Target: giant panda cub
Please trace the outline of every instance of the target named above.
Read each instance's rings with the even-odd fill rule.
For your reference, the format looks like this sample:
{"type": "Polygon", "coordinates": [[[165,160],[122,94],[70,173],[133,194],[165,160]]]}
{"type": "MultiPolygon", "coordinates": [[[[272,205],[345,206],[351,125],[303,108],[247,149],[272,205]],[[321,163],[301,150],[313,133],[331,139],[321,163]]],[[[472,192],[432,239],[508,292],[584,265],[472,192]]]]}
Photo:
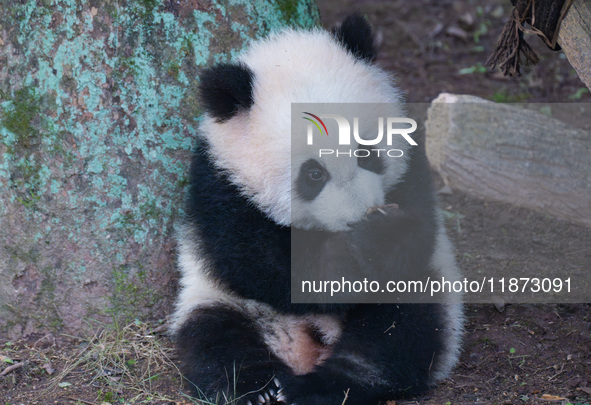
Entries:
{"type": "Polygon", "coordinates": [[[428,163],[422,147],[407,148],[403,158],[362,160],[345,168],[346,176],[336,170],[334,161],[326,162],[316,156],[299,156],[292,176],[290,138],[291,102],[353,103],[399,103],[403,99],[388,74],[373,64],[376,56],[371,29],[363,17],[350,16],[334,31],[288,29],[255,43],[235,63],[217,65],[201,74],[200,95],[205,114],[200,125],[200,141],[192,165],[185,220],[179,234],[180,292],[172,326],[186,379],[190,382],[195,397],[215,403],[329,405],[379,404],[392,399],[418,395],[449,374],[458,357],[463,318],[460,304],[292,304],[290,294],[291,232],[310,233],[310,254],[299,260],[298,265],[322,270],[336,256],[323,251],[339,244],[351,256],[338,262],[352,273],[364,266],[380,266],[393,276],[421,271],[453,278],[459,276],[448,240],[438,216],[428,163]],[[337,199],[347,209],[335,210],[325,203],[337,199]],[[292,212],[292,201],[297,201],[297,212],[292,212]]]}

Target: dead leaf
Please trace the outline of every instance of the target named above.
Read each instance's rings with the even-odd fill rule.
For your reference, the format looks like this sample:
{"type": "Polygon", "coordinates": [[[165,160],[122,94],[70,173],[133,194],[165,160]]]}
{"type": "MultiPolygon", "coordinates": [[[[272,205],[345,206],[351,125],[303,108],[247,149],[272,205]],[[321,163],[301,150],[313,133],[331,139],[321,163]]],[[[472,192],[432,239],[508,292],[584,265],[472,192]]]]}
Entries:
{"type": "Polygon", "coordinates": [[[566,400],[566,398],[558,396],[546,394],[543,394],[541,398],[542,400],[556,402],[562,401],[566,400]]]}
{"type": "Polygon", "coordinates": [[[42,368],[50,375],[52,375],[53,374],[55,370],[54,369],[49,362],[44,364],[43,364],[41,368],[42,368]]]}

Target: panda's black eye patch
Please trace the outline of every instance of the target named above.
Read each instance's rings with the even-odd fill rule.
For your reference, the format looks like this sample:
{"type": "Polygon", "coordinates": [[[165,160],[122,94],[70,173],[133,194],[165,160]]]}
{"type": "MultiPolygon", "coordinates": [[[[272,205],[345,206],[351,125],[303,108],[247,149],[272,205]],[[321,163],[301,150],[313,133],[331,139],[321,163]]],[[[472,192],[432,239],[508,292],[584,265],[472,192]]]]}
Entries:
{"type": "Polygon", "coordinates": [[[325,168],[317,161],[313,159],[310,159],[303,163],[300,169],[296,183],[296,189],[297,193],[303,200],[310,201],[318,196],[328,181],[330,177],[325,168]]]}
{"type": "Polygon", "coordinates": [[[367,150],[367,152],[360,153],[357,159],[358,161],[358,166],[363,169],[373,172],[377,174],[383,174],[385,169],[382,157],[378,156],[378,151],[365,147],[360,147],[359,149],[367,150]]]}

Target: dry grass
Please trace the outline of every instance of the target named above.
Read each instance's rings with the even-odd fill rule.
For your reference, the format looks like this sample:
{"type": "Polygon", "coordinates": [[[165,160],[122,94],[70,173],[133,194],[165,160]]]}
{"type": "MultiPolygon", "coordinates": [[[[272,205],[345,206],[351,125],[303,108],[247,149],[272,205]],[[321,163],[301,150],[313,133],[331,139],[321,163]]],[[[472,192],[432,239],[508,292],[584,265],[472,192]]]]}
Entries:
{"type": "Polygon", "coordinates": [[[113,390],[99,390],[102,401],[109,402],[110,396],[114,396],[113,392],[121,392],[132,393],[132,397],[126,396],[126,403],[152,403],[156,401],[166,403],[179,403],[178,396],[172,397],[163,393],[157,388],[155,383],[162,374],[174,375],[178,376],[178,392],[182,384],[182,376],[173,360],[173,349],[168,345],[163,344],[158,334],[163,328],[153,328],[150,324],[136,321],[120,328],[118,324],[103,326],[92,336],[87,338],[71,337],[80,340],[79,349],[66,360],[63,370],[52,379],[46,390],[51,391],[71,385],[68,381],[91,377],[87,384],[95,386],[104,386],[113,390]]]}

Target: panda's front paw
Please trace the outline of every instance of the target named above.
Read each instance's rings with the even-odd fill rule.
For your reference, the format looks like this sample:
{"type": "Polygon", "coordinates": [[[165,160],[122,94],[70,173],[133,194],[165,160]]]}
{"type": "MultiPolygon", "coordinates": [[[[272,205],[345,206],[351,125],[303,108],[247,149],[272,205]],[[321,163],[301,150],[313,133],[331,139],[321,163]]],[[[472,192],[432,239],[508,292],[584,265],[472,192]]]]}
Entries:
{"type": "Polygon", "coordinates": [[[319,377],[318,373],[311,373],[298,376],[294,379],[287,381],[289,385],[284,388],[281,392],[286,404],[291,405],[339,405],[343,403],[346,396],[342,391],[336,387],[334,381],[328,382],[324,379],[319,377]]]}
{"type": "Polygon", "coordinates": [[[291,405],[287,401],[281,382],[275,377],[269,384],[269,385],[257,393],[250,394],[249,397],[255,397],[246,401],[246,405],[291,405]]]}

